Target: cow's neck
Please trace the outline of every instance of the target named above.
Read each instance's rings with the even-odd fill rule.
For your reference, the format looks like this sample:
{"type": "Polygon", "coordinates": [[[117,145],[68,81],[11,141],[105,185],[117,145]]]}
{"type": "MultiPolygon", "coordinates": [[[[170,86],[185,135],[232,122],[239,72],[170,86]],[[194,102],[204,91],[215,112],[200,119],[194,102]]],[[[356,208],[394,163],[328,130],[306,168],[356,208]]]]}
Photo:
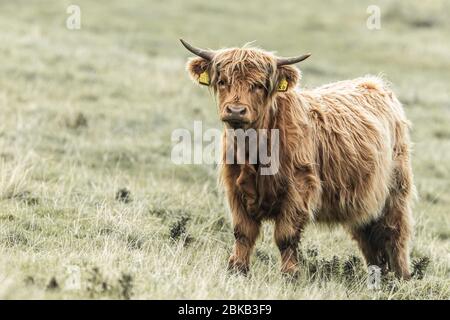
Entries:
{"type": "MultiPolygon", "coordinates": [[[[236,173],[235,178],[235,182],[239,190],[244,196],[244,203],[248,212],[257,215],[268,215],[275,214],[286,190],[286,182],[282,177],[286,177],[285,170],[290,170],[283,166],[290,162],[286,159],[286,153],[287,141],[285,141],[287,134],[286,130],[292,129],[290,124],[295,123],[291,110],[286,110],[290,105],[281,101],[276,101],[277,105],[267,109],[268,110],[261,120],[260,125],[253,129],[266,129],[269,138],[273,129],[278,130],[279,138],[279,167],[277,172],[272,175],[261,175],[261,163],[252,164],[247,161],[243,164],[233,165],[236,173]]],[[[270,142],[267,147],[270,148],[270,142]]]]}

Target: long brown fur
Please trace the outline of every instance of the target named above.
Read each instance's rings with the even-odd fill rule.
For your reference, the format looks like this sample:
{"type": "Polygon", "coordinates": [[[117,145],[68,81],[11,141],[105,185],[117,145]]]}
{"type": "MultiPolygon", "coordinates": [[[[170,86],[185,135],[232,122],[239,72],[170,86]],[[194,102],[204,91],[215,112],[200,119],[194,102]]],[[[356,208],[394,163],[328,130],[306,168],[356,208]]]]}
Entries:
{"type": "MultiPolygon", "coordinates": [[[[208,71],[211,77],[211,87],[218,97],[220,115],[231,100],[249,107],[250,127],[256,129],[278,129],[280,138],[280,166],[276,175],[261,175],[259,164],[223,164],[220,174],[231,210],[236,242],[229,263],[230,268],[246,272],[249,268],[250,256],[263,221],[270,220],[275,222],[275,241],[281,252],[283,273],[296,274],[298,269],[297,248],[303,230],[308,223],[314,221],[334,225],[339,224],[344,226],[358,243],[367,262],[394,271],[398,277],[410,278],[408,245],[411,235],[411,203],[414,192],[413,179],[410,161],[409,125],[400,103],[384,81],[378,77],[370,76],[329,84],[310,90],[302,90],[297,87],[300,76],[299,70],[292,66],[277,67],[274,54],[253,48],[235,48],[217,51],[212,62],[197,57],[189,61],[187,67],[195,81],[201,72],[208,71]],[[276,87],[282,77],[288,81],[289,87],[286,92],[277,92],[276,87]]],[[[227,145],[224,150],[234,146],[227,145]]]]}

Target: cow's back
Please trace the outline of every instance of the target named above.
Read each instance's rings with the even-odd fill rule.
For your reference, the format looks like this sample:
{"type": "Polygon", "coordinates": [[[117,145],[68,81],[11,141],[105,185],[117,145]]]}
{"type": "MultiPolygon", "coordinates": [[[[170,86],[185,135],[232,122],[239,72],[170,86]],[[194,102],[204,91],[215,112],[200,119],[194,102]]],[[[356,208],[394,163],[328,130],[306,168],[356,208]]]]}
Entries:
{"type": "Polygon", "coordinates": [[[299,97],[301,102],[309,111],[317,153],[316,161],[322,184],[321,201],[315,214],[315,220],[331,223],[360,224],[367,222],[377,217],[381,211],[389,191],[393,167],[393,152],[396,138],[395,134],[396,128],[404,119],[402,108],[398,101],[381,79],[374,77],[366,77],[353,80],[339,82],[301,93],[299,97]]]}

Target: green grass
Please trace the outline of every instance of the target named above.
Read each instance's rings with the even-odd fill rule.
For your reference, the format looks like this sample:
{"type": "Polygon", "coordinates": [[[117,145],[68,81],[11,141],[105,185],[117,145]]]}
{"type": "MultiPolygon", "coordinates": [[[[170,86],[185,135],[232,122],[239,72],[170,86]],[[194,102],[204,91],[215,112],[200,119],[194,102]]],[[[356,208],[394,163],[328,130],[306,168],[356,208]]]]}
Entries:
{"type": "Polygon", "coordinates": [[[66,10],[71,1],[1,1],[0,6],[0,272],[0,298],[166,298],[381,299],[450,299],[450,90],[450,27],[448,2],[372,1],[266,1],[261,2],[207,1],[109,1],[104,3],[81,0],[82,29],[73,31],[65,28],[66,10]],[[302,64],[303,86],[309,87],[371,73],[383,73],[393,84],[413,125],[412,137],[414,144],[413,164],[419,196],[414,212],[416,223],[412,254],[413,260],[427,257],[431,260],[423,278],[404,282],[387,277],[379,291],[367,289],[363,267],[351,263],[362,259],[356,245],[340,228],[331,230],[312,225],[307,228],[301,246],[304,262],[300,279],[288,282],[279,274],[280,262],[272,235],[272,226],[267,225],[257,247],[249,277],[230,275],[224,270],[233,239],[224,197],[216,188],[217,169],[209,165],[176,166],[170,162],[171,132],[178,127],[192,129],[194,120],[203,120],[203,126],[220,128],[213,99],[206,89],[193,86],[183,68],[189,55],[177,40],[181,36],[199,46],[215,48],[240,45],[255,40],[257,45],[285,56],[310,52],[314,55],[302,64]],[[376,3],[381,7],[382,30],[371,31],[366,28],[366,7],[376,3]],[[69,269],[74,266],[81,271],[81,289],[65,290],[69,269]],[[116,192],[125,187],[130,191],[129,201],[116,200],[116,192]]]}

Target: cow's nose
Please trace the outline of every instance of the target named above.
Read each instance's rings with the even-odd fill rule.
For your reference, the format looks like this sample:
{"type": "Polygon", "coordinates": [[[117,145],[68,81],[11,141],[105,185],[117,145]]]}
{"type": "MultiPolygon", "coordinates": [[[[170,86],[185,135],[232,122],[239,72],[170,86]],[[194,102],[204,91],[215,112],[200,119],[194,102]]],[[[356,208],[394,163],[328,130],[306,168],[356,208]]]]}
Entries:
{"type": "Polygon", "coordinates": [[[245,115],[247,111],[247,108],[243,106],[239,105],[230,105],[226,107],[226,111],[228,115],[232,116],[241,117],[245,115]]]}

